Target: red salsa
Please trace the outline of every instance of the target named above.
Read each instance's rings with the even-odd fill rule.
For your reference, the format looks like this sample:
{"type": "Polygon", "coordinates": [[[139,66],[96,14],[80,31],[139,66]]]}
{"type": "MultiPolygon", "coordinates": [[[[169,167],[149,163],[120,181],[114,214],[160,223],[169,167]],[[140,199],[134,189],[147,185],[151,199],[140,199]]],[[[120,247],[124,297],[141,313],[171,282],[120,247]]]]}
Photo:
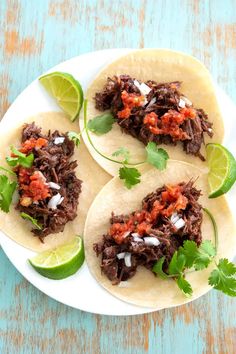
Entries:
{"type": "Polygon", "coordinates": [[[153,204],[152,209],[148,212],[147,207],[144,203],[142,210],[132,213],[129,218],[125,223],[116,223],[112,224],[109,233],[118,244],[121,244],[125,239],[128,233],[136,233],[140,236],[142,236],[149,233],[152,228],[152,226],[157,220],[160,215],[167,217],[169,217],[175,212],[185,209],[188,203],[188,199],[182,194],[182,187],[179,185],[173,186],[167,185],[161,195],[161,201],[156,200],[153,204]]]}

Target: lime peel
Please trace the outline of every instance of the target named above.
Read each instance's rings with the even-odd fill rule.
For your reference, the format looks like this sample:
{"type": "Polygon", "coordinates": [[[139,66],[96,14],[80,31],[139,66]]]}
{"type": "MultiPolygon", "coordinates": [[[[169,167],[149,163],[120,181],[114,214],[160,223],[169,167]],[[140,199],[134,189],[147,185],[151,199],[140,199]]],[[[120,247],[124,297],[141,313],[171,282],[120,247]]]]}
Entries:
{"type": "Polygon", "coordinates": [[[210,191],[209,198],[215,198],[220,196],[226,193],[232,187],[236,180],[236,162],[234,157],[229,150],[228,150],[220,144],[211,143],[206,146],[207,159],[208,167],[209,167],[208,180],[210,191]]]}
{"type": "Polygon", "coordinates": [[[57,280],[66,278],[76,273],[83,263],[85,258],[84,251],[84,247],[83,242],[81,237],[76,236],[74,240],[67,244],[60,246],[55,249],[42,252],[37,255],[29,260],[29,262],[36,271],[43,276],[48,278],[57,280]]]}
{"type": "Polygon", "coordinates": [[[67,73],[61,72],[54,72],[41,76],[39,79],[40,82],[51,96],[56,99],[57,103],[63,111],[69,115],[71,120],[74,121],[79,115],[83,102],[83,91],[81,86],[79,82],[71,75],[67,73]]]}

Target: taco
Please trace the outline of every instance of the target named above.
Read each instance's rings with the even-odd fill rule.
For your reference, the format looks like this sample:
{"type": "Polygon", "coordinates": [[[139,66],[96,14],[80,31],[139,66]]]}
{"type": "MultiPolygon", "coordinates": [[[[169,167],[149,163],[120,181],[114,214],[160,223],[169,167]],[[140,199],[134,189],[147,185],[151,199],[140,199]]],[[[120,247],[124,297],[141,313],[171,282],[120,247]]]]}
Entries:
{"type": "MultiPolygon", "coordinates": [[[[144,49],[146,50],[133,51],[126,55],[121,57],[104,68],[93,81],[87,92],[88,105],[87,112],[88,122],[95,117],[100,116],[105,112],[111,112],[115,120],[111,131],[103,135],[97,135],[90,133],[95,146],[104,154],[110,156],[122,146],[129,150],[133,162],[139,162],[145,160],[145,146],[150,142],[154,142],[166,149],[172,159],[181,160],[201,165],[205,158],[205,144],[213,139],[214,142],[222,142],[224,134],[224,128],[211,77],[207,69],[196,59],[183,53],[167,50],[144,49]]],[[[117,165],[101,157],[93,149],[84,133],[85,143],[95,160],[110,174],[116,175],[117,165]]],[[[81,119],[82,128],[84,123],[81,119]]]]}
{"type": "Polygon", "coordinates": [[[192,284],[193,294],[190,299],[181,293],[173,279],[163,280],[154,275],[153,268],[156,262],[164,257],[163,271],[167,269],[174,253],[180,249],[187,240],[194,241],[199,248],[204,240],[209,240],[215,243],[213,225],[208,215],[202,209],[206,208],[212,213],[218,226],[219,240],[217,258],[226,257],[230,259],[234,256],[236,243],[234,222],[225,198],[221,197],[214,200],[207,199],[207,175],[204,170],[184,162],[170,160],[167,169],[161,172],[155,169],[151,169],[142,176],[142,184],[135,186],[132,191],[125,189],[118,177],[113,178],[102,190],[95,199],[89,211],[85,226],[84,240],[87,263],[91,272],[100,284],[112,294],[120,299],[136,305],[160,309],[182,304],[201,296],[209,290],[208,277],[212,270],[211,266],[203,270],[186,274],[186,280],[192,284]]]}
{"type": "MultiPolygon", "coordinates": [[[[5,168],[13,170],[16,176],[10,178],[17,181],[16,193],[11,204],[9,212],[0,211],[0,228],[4,233],[23,246],[36,251],[41,251],[58,246],[73,239],[76,234],[82,235],[87,212],[95,196],[104,184],[109,180],[109,176],[94,162],[83,143],[77,148],[70,132],[76,129],[65,114],[57,112],[49,112],[40,114],[23,121],[24,123],[10,130],[2,127],[1,132],[0,165],[5,168]]],[[[1,176],[8,175],[2,169],[1,176]]]]}

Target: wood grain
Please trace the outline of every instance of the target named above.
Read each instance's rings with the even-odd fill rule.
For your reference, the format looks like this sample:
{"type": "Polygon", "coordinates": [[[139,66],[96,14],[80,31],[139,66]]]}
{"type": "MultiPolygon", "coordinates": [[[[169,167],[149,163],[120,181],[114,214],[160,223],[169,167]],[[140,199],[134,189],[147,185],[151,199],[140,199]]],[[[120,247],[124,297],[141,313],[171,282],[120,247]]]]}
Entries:
{"type": "MultiPolygon", "coordinates": [[[[196,56],[206,64],[215,79],[236,102],[236,21],[235,0],[175,0],[122,0],[118,1],[100,0],[96,1],[56,0],[29,1],[25,0],[1,0],[0,5],[0,115],[3,116],[9,105],[22,90],[37,76],[59,62],[82,53],[98,49],[120,47],[166,47],[185,51],[196,56]]],[[[236,352],[236,306],[235,301],[213,291],[193,303],[173,309],[161,311],[148,315],[129,317],[109,317],[90,314],[75,310],[53,301],[29,284],[12,266],[4,254],[0,250],[0,354],[53,353],[120,353],[124,354],[133,353],[193,354],[206,353],[232,354],[236,352]]]]}

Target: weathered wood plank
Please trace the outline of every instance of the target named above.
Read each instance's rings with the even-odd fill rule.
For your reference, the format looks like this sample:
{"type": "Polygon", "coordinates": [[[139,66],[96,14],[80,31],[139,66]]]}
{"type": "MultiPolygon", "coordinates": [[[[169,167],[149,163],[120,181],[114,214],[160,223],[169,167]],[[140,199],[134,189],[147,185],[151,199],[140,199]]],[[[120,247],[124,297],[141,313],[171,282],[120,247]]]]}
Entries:
{"type": "MultiPolygon", "coordinates": [[[[35,77],[55,64],[81,53],[103,48],[126,47],[167,47],[185,51],[196,56],[206,64],[211,71],[215,80],[236,100],[235,78],[236,74],[236,16],[234,0],[216,0],[212,1],[192,0],[132,0],[128,1],[90,0],[53,0],[49,1],[3,0],[0,4],[0,110],[1,117],[10,104],[26,85],[30,83],[35,77]]],[[[0,353],[7,353],[133,353],[234,353],[236,346],[236,302],[213,291],[191,304],[174,309],[166,310],[149,315],[121,318],[98,316],[71,309],[52,300],[41,293],[20,276],[1,251],[0,256],[0,353]]]]}

